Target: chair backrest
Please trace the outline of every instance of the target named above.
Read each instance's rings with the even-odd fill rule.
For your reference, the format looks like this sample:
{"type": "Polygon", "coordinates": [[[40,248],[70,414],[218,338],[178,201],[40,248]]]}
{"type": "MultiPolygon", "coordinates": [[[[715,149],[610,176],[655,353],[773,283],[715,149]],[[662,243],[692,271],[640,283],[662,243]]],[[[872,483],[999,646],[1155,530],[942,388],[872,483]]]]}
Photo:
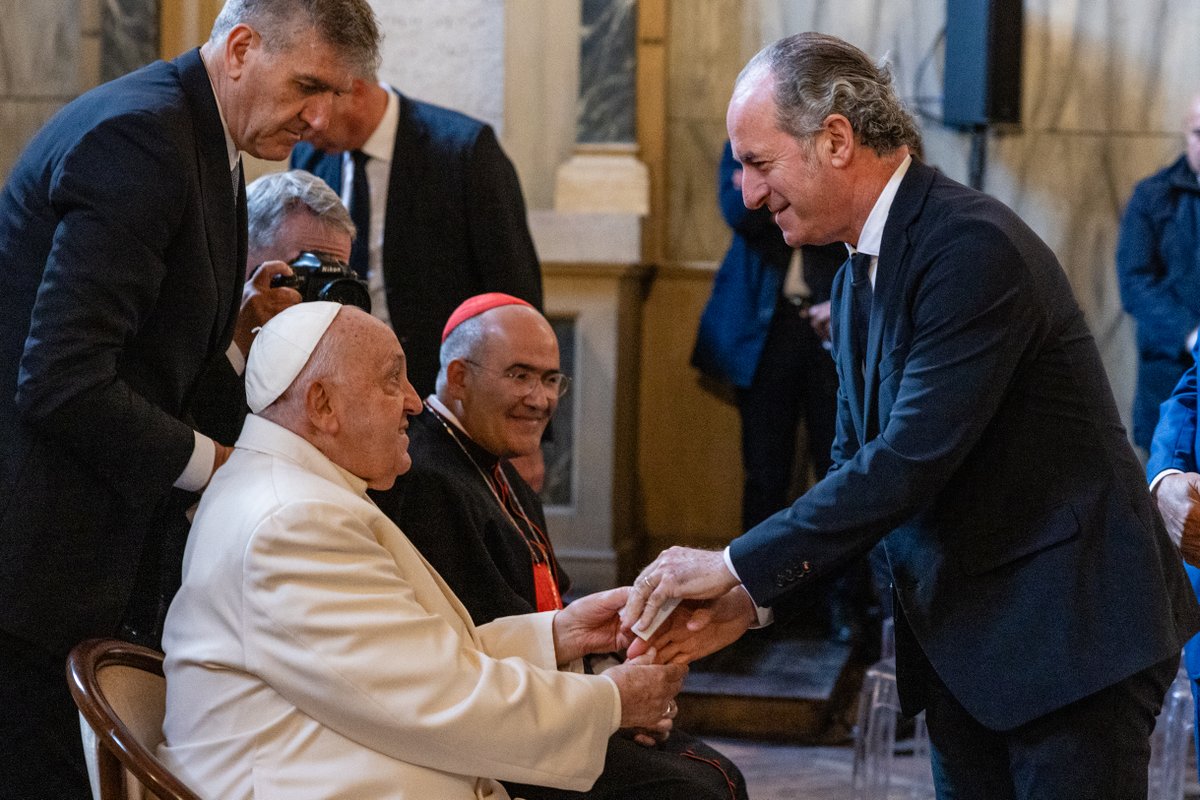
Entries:
{"type": "Polygon", "coordinates": [[[162,669],[163,653],[115,639],[94,639],[80,643],[70,653],[67,664],[68,685],[81,714],[81,728],[93,791],[97,800],[141,800],[147,796],[163,800],[199,800],[198,796],[190,790],[160,762],[155,753],[157,746],[163,739],[161,727],[165,709],[165,682],[162,669]]]}

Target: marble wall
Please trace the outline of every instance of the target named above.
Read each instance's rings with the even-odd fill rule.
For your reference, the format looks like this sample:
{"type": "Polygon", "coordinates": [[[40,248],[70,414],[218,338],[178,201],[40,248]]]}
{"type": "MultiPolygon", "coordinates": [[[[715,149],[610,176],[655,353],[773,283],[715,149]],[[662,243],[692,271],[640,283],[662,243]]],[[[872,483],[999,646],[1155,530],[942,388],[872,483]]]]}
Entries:
{"type": "Polygon", "coordinates": [[[25,144],[58,109],[86,90],[157,58],[159,0],[40,0],[36,3],[19,0],[0,0],[0,88],[0,179],[6,178],[25,144]]]}
{"type": "MultiPolygon", "coordinates": [[[[1123,413],[1129,411],[1135,370],[1131,324],[1120,308],[1113,257],[1120,213],[1136,180],[1169,162],[1182,150],[1182,119],[1189,97],[1200,84],[1200,51],[1194,41],[1200,29],[1200,5],[1191,0],[1156,0],[1138,5],[1108,0],[1025,0],[1022,123],[1019,130],[989,136],[985,190],[1012,206],[1058,254],[1095,333],[1123,413]]],[[[919,116],[928,160],[958,180],[966,181],[969,137],[939,125],[946,0],[675,0],[671,3],[669,140],[670,244],[672,260],[713,262],[720,258],[729,236],[716,211],[714,176],[724,133],[724,111],[732,83],[744,61],[763,44],[794,31],[818,30],[838,35],[891,62],[902,95],[919,116]]]]}
{"type": "Polygon", "coordinates": [[[635,46],[636,0],[582,0],[580,59],[580,80],[576,140],[581,143],[632,143],[635,139],[635,46]]]}
{"type": "Polygon", "coordinates": [[[27,140],[63,105],[86,87],[97,83],[100,73],[100,0],[48,0],[35,4],[17,0],[0,0],[0,64],[0,173],[6,177],[27,140]]]}
{"type": "Polygon", "coordinates": [[[102,0],[101,25],[101,82],[108,81],[125,74],[153,61],[159,57],[159,10],[160,0],[102,0]]]}
{"type": "Polygon", "coordinates": [[[504,48],[505,6],[492,0],[404,0],[400,2],[374,0],[373,5],[384,33],[383,56],[380,76],[413,97],[449,107],[487,121],[502,135],[504,126],[505,89],[504,48]]]}

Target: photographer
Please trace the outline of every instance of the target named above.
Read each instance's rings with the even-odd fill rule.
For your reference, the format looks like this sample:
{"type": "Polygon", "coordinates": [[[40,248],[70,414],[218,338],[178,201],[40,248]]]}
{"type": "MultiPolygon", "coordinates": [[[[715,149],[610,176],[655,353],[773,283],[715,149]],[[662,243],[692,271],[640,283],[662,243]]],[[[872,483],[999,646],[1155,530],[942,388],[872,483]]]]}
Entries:
{"type": "Polygon", "coordinates": [[[303,253],[314,255],[321,259],[347,262],[356,230],[338,196],[319,178],[300,169],[262,176],[247,186],[248,249],[242,307],[228,361],[221,360],[210,368],[198,390],[192,411],[199,429],[219,442],[231,444],[236,440],[247,411],[240,377],[256,329],[283,309],[302,301],[309,286],[271,285],[278,275],[286,283],[293,283],[294,270],[288,265],[303,253]]]}

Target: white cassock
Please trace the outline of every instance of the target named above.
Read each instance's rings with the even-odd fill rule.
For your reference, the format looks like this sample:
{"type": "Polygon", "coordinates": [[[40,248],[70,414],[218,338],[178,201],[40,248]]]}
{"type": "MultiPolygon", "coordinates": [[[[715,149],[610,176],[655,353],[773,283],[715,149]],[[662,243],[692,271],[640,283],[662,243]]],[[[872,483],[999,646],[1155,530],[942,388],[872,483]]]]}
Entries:
{"type": "Polygon", "coordinates": [[[160,756],[203,798],[305,800],[309,798],[448,800],[508,796],[494,778],[582,791],[590,787],[603,769],[608,737],[619,727],[621,699],[611,679],[556,670],[551,624],[554,612],[503,618],[477,628],[453,593],[401,532],[367,497],[365,482],[335,465],[302,437],[251,414],[229,461],[216,473],[199,506],[185,553],[182,587],[169,610],[164,636],[167,710],[160,756]]]}

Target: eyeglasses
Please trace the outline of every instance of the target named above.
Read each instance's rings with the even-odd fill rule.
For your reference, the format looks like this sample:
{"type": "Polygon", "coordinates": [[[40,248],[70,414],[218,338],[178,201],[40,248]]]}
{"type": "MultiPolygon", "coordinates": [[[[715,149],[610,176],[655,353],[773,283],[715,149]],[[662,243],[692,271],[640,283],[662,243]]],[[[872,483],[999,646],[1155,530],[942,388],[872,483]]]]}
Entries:
{"type": "Polygon", "coordinates": [[[552,395],[559,398],[565,395],[571,384],[571,378],[563,373],[556,371],[549,371],[539,375],[532,371],[518,367],[502,370],[492,369],[470,359],[462,359],[466,362],[484,371],[501,376],[513,384],[519,395],[523,397],[531,394],[539,383],[552,395]]]}

